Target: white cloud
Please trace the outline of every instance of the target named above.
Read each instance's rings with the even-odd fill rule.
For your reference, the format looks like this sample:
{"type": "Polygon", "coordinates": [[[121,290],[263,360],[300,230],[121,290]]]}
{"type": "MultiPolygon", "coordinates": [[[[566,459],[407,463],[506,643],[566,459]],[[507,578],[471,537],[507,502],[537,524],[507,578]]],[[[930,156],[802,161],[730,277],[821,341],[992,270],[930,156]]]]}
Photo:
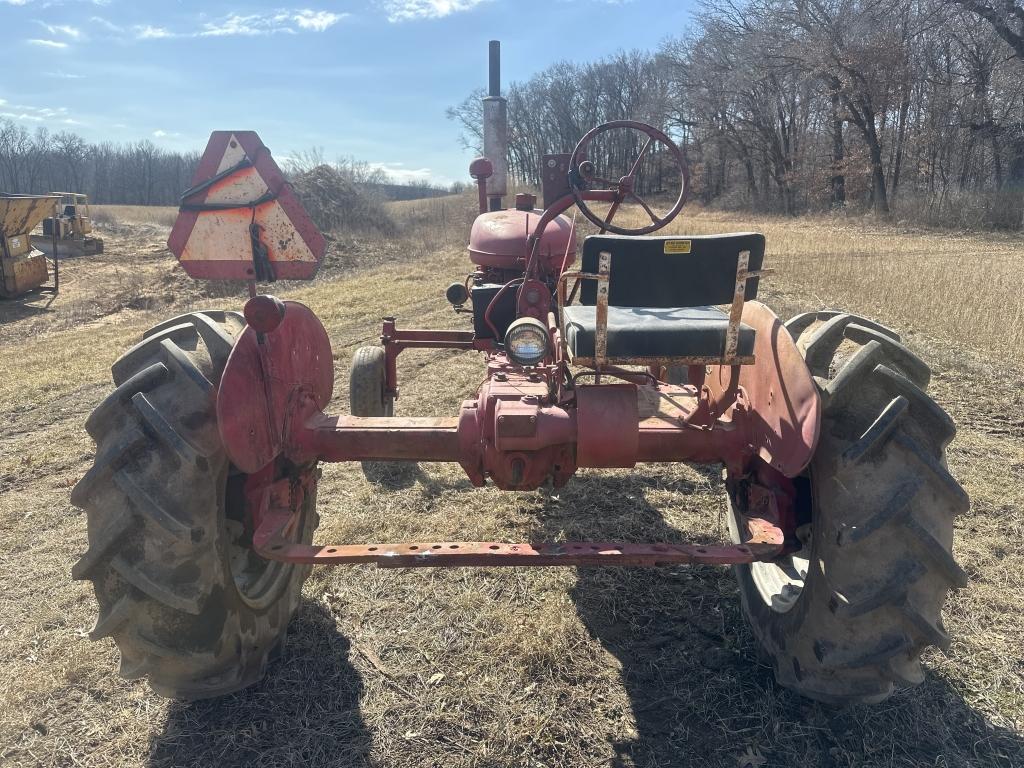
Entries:
{"type": "Polygon", "coordinates": [[[158,129],[152,132],[153,137],[160,139],[163,138],[173,138],[181,136],[181,134],[176,132],[171,132],[165,131],[161,129],[158,129]]]}
{"type": "Polygon", "coordinates": [[[147,25],[136,25],[133,30],[138,39],[164,39],[177,36],[166,28],[147,25]]]}
{"type": "MultiPolygon", "coordinates": [[[[199,29],[187,31],[175,31],[162,27],[139,25],[132,28],[137,39],[159,39],[177,37],[204,37],[259,36],[277,34],[296,34],[303,31],[323,32],[351,15],[350,14],[306,9],[283,9],[271,12],[245,14],[233,13],[212,21],[204,21],[199,29]]],[[[94,22],[106,24],[106,22],[94,16],[94,22]]]]}
{"type": "Polygon", "coordinates": [[[382,4],[388,15],[389,22],[399,22],[420,19],[429,19],[446,17],[452,14],[471,10],[487,0],[383,0],[382,4]]]}
{"type": "MultiPolygon", "coordinates": [[[[16,6],[26,6],[37,1],[35,0],[0,0],[0,3],[16,6]]],[[[83,2],[98,6],[106,6],[110,4],[111,0],[80,0],[83,2]]],[[[55,0],[46,0],[43,5],[43,7],[48,7],[61,4],[55,0]]]]}
{"type": "Polygon", "coordinates": [[[253,36],[269,34],[279,32],[294,33],[293,29],[281,23],[287,21],[287,16],[281,13],[276,13],[271,15],[257,14],[231,14],[215,22],[207,22],[203,24],[203,29],[196,34],[201,37],[212,36],[253,36]]]}
{"type": "Polygon", "coordinates": [[[370,168],[383,171],[394,183],[401,184],[412,182],[424,183],[432,180],[433,176],[431,169],[426,167],[420,168],[406,168],[404,163],[398,162],[372,162],[368,164],[370,168]]]}
{"type": "Polygon", "coordinates": [[[5,111],[0,111],[0,118],[7,118],[15,120],[26,120],[36,122],[42,122],[43,118],[37,115],[33,115],[26,113],[20,113],[5,111]]]}
{"type": "Polygon", "coordinates": [[[111,32],[122,32],[124,28],[102,17],[96,16],[90,17],[90,22],[95,25],[103,28],[111,32]]]}
{"type": "Polygon", "coordinates": [[[69,45],[65,42],[57,41],[46,39],[29,39],[27,42],[32,45],[56,49],[66,49],[69,45]]]}
{"type": "Polygon", "coordinates": [[[67,114],[69,108],[65,107],[35,107],[31,105],[19,104],[10,105],[12,109],[31,111],[39,114],[44,117],[56,118],[67,114]]]}
{"type": "Polygon", "coordinates": [[[307,9],[304,9],[294,12],[293,17],[294,22],[301,28],[321,32],[329,28],[345,18],[349,14],[341,14],[325,11],[314,11],[307,9]]]}
{"type": "Polygon", "coordinates": [[[52,35],[63,35],[76,40],[80,38],[81,34],[80,30],[69,25],[52,25],[43,21],[37,20],[37,23],[47,30],[52,35]]]}
{"type": "Polygon", "coordinates": [[[12,119],[40,123],[58,123],[68,125],[77,125],[82,124],[69,116],[67,107],[40,107],[24,104],[12,104],[0,99],[0,116],[12,119]]]}
{"type": "Polygon", "coordinates": [[[60,79],[82,79],[86,76],[84,74],[64,72],[46,72],[44,76],[60,79]]]}

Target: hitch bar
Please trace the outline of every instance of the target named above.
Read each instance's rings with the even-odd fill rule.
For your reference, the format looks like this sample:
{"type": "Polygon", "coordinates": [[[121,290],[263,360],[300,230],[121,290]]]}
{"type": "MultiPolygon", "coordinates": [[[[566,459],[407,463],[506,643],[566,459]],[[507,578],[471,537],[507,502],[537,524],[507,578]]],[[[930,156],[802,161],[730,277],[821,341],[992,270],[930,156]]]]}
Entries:
{"type": "MultiPolygon", "coordinates": [[[[746,530],[749,537],[740,545],[651,543],[589,542],[508,543],[494,542],[429,542],[329,545],[305,545],[292,541],[299,516],[293,512],[301,507],[302,486],[291,484],[287,479],[266,487],[263,492],[258,526],[253,536],[253,546],[256,553],[265,559],[296,563],[329,565],[374,564],[380,567],[603,566],[658,566],[694,563],[720,565],[769,561],[785,553],[786,545],[784,533],[779,526],[767,519],[738,513],[739,530],[746,530]]],[[[775,512],[776,504],[771,502],[768,512],[775,512]]]]}

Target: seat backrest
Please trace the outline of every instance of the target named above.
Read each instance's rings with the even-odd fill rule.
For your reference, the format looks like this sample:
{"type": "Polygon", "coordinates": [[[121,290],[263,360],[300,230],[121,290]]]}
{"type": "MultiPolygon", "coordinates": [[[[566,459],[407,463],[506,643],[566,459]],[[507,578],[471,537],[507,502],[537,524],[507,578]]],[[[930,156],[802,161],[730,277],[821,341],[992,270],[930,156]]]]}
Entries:
{"type": "MultiPolygon", "coordinates": [[[[684,235],[634,237],[614,235],[592,235],[585,238],[581,267],[584,272],[597,273],[599,254],[605,250],[611,253],[609,304],[613,306],[663,308],[731,304],[734,296],[739,255],[745,251],[749,252],[747,271],[761,270],[766,239],[759,233],[731,233],[718,235],[688,236],[684,235]]],[[[595,280],[583,280],[580,291],[580,303],[586,305],[596,304],[597,284],[595,280]]],[[[756,299],[759,277],[750,277],[746,283],[745,300],[756,299]]]]}

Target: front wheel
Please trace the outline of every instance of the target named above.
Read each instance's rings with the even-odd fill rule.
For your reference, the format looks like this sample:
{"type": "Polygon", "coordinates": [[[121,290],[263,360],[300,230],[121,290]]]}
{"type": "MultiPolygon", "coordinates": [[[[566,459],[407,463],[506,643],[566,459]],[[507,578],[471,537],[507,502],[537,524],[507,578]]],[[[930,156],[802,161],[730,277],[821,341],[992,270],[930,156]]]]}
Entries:
{"type": "MultiPolygon", "coordinates": [[[[350,372],[350,411],[353,416],[364,417],[394,417],[394,396],[388,393],[386,375],[386,355],[383,347],[359,347],[353,357],[350,372]]],[[[363,461],[362,466],[365,477],[372,482],[377,483],[387,482],[400,475],[410,466],[410,462],[381,462],[363,461]]]]}
{"type": "Polygon", "coordinates": [[[947,649],[950,643],[940,612],[949,590],[966,584],[966,575],[951,554],[954,516],[967,510],[968,497],[946,468],[945,449],[956,432],[950,417],[924,392],[931,374],[927,366],[901,343],[895,333],[861,317],[831,312],[798,316],[787,324],[820,388],[823,410],[819,444],[806,474],[797,481],[801,550],[779,561],[735,566],[744,611],[760,646],[773,663],[779,683],[813,699],[836,704],[882,701],[898,686],[922,682],[921,652],[930,645],[947,649]]]}
{"type": "MultiPolygon", "coordinates": [[[[89,638],[112,637],[121,652],[121,674],[128,679],[147,677],[156,693],[173,698],[196,699],[219,696],[249,686],[261,678],[271,655],[280,649],[310,567],[263,560],[254,553],[245,491],[250,479],[230,466],[217,431],[214,393],[235,338],[245,327],[241,315],[229,312],[195,312],[151,328],[140,343],[121,356],[111,369],[116,389],[90,414],[85,427],[97,444],[95,464],[72,491],[72,502],[87,512],[89,548],[72,570],[73,578],[93,581],[100,616],[89,638]]],[[[293,467],[280,464],[262,472],[268,479],[311,472],[310,486],[295,539],[310,544],[317,521],[315,510],[315,467],[293,467]]]]}

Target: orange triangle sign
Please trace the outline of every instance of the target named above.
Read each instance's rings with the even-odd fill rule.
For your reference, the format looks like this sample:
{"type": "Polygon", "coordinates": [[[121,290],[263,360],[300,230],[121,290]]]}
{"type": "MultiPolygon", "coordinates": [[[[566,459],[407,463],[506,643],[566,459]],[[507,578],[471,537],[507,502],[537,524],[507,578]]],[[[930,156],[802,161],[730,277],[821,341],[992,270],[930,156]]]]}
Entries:
{"type": "Polygon", "coordinates": [[[315,276],[326,250],[326,242],[298,200],[267,148],[254,131],[214,131],[193,177],[193,186],[182,195],[178,217],[168,238],[168,246],[188,275],[195,278],[238,280],[308,279],[315,276]]]}

